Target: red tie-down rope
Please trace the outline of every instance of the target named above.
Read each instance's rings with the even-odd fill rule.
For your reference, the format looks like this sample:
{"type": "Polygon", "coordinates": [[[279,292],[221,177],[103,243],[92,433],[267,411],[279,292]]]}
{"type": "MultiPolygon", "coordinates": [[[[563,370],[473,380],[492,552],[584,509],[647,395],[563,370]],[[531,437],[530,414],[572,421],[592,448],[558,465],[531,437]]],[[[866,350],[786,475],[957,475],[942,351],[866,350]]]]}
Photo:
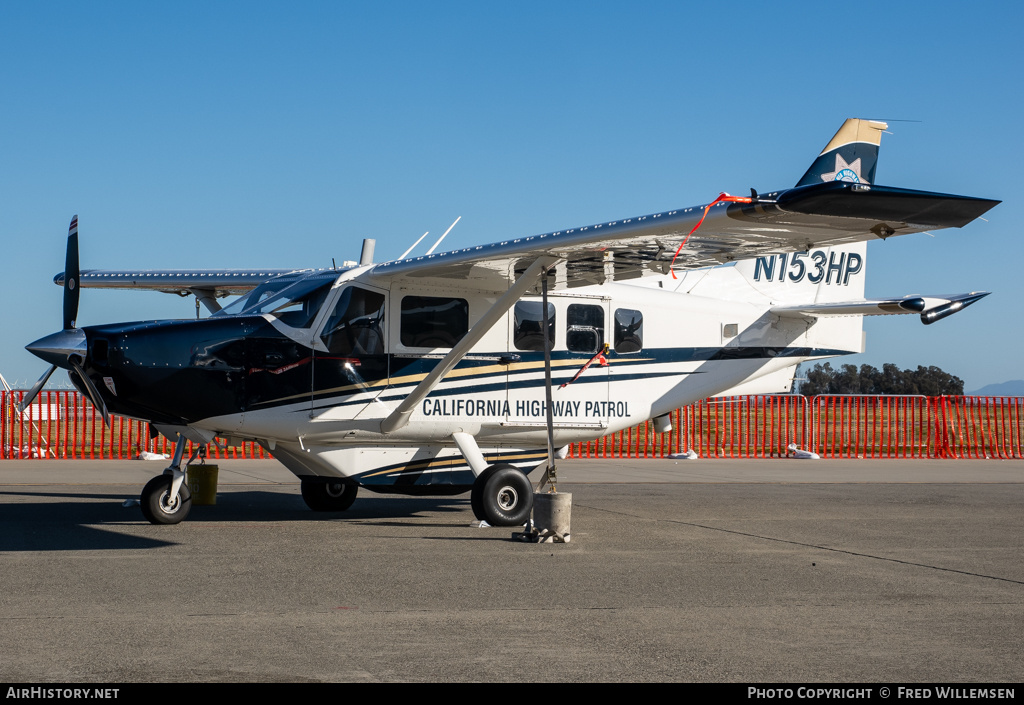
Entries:
{"type": "MultiPolygon", "coordinates": [[[[676,251],[669,268],[672,268],[677,257],[691,236],[703,223],[711,207],[720,202],[753,203],[753,197],[740,197],[730,195],[722,191],[719,196],[705,207],[704,212],[699,222],[688,233],[676,251]]],[[[677,278],[674,269],[672,269],[672,275],[675,280],[677,278]]]]}
{"type": "MultiPolygon", "coordinates": [[[[711,207],[721,202],[753,203],[753,197],[740,197],[734,196],[722,191],[719,196],[705,207],[704,212],[700,220],[688,233],[676,251],[669,268],[674,265],[676,259],[690,237],[703,223],[711,207]]],[[[558,387],[561,389],[573,383],[596,361],[602,366],[608,366],[609,362],[605,356],[609,349],[607,342],[588,362],[583,365],[573,378],[558,387]]],[[[673,278],[677,278],[673,268],[672,273],[673,278]]]]}
{"type": "Polygon", "coordinates": [[[605,343],[601,349],[587,362],[579,370],[570,380],[560,385],[559,390],[575,382],[594,362],[598,362],[600,366],[608,366],[610,364],[605,356],[609,350],[609,344],[605,343]]]}

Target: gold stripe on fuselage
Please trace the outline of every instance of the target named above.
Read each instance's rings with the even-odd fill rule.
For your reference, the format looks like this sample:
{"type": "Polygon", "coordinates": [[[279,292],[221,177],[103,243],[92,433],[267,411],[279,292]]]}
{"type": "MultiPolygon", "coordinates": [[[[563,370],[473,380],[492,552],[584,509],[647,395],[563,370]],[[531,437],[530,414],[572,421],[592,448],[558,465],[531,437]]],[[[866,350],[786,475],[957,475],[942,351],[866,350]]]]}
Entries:
{"type": "MultiPolygon", "coordinates": [[[[497,364],[478,367],[457,368],[448,373],[444,379],[464,378],[477,376],[486,377],[492,375],[531,371],[544,368],[544,361],[516,362],[508,364],[497,364]]],[[[344,385],[338,387],[314,391],[315,395],[333,394],[373,390],[417,384],[427,376],[427,372],[382,379],[371,383],[344,385]]],[[[309,393],[301,393],[259,402],[258,406],[309,398],[309,393]]],[[[551,360],[552,368],[576,367],[586,362],[586,358],[565,360],[551,360]]],[[[629,358],[628,363],[646,362],[653,361],[654,358],[629,358]]]]}

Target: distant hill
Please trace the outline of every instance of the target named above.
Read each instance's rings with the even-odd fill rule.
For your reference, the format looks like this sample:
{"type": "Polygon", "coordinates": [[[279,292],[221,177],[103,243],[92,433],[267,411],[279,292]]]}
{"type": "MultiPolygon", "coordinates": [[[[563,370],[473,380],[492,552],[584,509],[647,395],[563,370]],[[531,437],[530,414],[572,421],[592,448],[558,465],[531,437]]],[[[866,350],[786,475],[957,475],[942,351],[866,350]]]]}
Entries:
{"type": "Polygon", "coordinates": [[[1011,380],[1006,382],[987,385],[977,390],[965,392],[966,395],[983,396],[1024,396],[1024,380],[1011,380]]]}

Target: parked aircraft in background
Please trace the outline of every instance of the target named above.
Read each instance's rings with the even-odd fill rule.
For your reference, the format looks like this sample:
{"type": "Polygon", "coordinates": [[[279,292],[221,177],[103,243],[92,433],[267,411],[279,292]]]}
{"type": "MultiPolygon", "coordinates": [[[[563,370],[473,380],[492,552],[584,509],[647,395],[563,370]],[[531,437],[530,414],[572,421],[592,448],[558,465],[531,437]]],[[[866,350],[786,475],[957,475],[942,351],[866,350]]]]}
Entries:
{"type": "Polygon", "coordinates": [[[153,523],[178,523],[189,513],[190,498],[182,467],[184,443],[256,441],[300,478],[303,498],[313,510],[345,510],[361,487],[378,492],[449,494],[470,491],[474,514],[494,525],[523,524],[530,515],[534,489],[527,472],[552,465],[552,449],[596,438],[653,418],[664,431],[671,410],[709,396],[786,392],[800,362],[862,351],[862,315],[916,313],[928,324],[968,306],[987,293],[864,299],[867,240],[968,224],[999,201],[875,185],[876,164],[883,122],[847,120],[795,187],[695,206],[388,262],[314,270],[79,271],[77,217],[71,222],[65,272],[55,280],[64,287],[64,329],[27,347],[52,365],[25,399],[27,405],[57,367],[67,369],[74,384],[102,410],[149,421],[153,430],[178,443],[171,466],[142,490],[143,513],[153,523]],[[206,319],[138,322],[75,327],[81,287],[151,289],[195,296],[213,312],[206,319]],[[241,295],[222,309],[217,298],[241,295]],[[545,384],[546,355],[553,384],[545,384]]]}

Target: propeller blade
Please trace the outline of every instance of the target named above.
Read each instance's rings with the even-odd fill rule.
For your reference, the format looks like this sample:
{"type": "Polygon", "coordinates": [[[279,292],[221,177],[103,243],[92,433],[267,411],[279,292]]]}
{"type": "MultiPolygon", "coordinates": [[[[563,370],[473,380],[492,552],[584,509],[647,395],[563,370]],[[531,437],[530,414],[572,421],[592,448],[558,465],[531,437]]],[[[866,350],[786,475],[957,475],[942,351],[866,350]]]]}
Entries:
{"type": "Polygon", "coordinates": [[[102,415],[105,426],[110,427],[109,414],[102,398],[92,381],[86,374],[76,357],[72,356],[68,360],[71,367],[82,381],[85,388],[86,395],[95,407],[100,410],[102,415]]]}
{"type": "Polygon", "coordinates": [[[79,302],[80,276],[78,230],[78,218],[76,214],[71,221],[69,228],[64,276],[63,316],[64,322],[63,326],[65,330],[77,328],[76,324],[79,302]]]}
{"type": "Polygon", "coordinates": [[[40,378],[29,391],[18,406],[19,413],[24,413],[25,409],[30,405],[44,386],[53,372],[57,369],[57,365],[52,365],[40,378]]]}

